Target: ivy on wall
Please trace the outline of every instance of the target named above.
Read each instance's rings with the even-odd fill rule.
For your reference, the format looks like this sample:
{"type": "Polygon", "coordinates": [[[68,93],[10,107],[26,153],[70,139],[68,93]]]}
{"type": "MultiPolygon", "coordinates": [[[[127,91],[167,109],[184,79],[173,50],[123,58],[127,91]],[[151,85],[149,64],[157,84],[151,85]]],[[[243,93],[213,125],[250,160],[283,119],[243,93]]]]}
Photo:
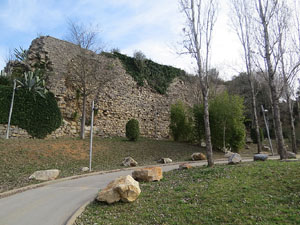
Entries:
{"type": "Polygon", "coordinates": [[[132,76],[135,81],[136,81],[138,85],[143,86],[146,80],[150,87],[156,91],[161,94],[166,94],[166,92],[173,79],[178,77],[183,78],[187,76],[183,70],[170,66],[163,65],[156,63],[151,60],[147,59],[142,60],[127,56],[117,52],[112,53],[104,53],[107,57],[111,57],[118,58],[122,63],[125,68],[127,73],[132,76]]]}

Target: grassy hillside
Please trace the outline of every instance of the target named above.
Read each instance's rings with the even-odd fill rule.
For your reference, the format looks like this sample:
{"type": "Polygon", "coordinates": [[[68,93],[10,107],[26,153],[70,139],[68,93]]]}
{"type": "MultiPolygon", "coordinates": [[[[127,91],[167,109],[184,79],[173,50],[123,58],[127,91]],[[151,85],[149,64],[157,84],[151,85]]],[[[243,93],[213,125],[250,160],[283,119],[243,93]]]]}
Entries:
{"type": "MultiPolygon", "coordinates": [[[[27,179],[35,170],[51,169],[55,168],[61,170],[60,177],[63,177],[81,174],[81,168],[89,165],[89,139],[84,140],[67,138],[40,140],[36,139],[9,139],[11,140],[0,139],[0,192],[32,184],[37,182],[27,179]]],[[[142,139],[137,142],[130,142],[123,138],[95,138],[93,148],[93,170],[96,171],[122,168],[121,163],[125,157],[131,156],[141,165],[157,164],[157,160],[162,157],[169,157],[174,161],[182,161],[189,160],[192,153],[201,151],[204,152],[204,149],[192,145],[163,140],[157,141],[158,140],[142,139]]],[[[217,158],[223,155],[217,152],[215,156],[217,158]]]]}

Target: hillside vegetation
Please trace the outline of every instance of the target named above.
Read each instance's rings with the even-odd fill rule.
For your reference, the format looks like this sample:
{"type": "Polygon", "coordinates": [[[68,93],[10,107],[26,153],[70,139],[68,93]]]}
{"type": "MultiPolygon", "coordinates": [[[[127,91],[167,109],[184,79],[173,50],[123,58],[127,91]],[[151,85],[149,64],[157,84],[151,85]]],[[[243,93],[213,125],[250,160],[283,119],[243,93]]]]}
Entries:
{"type": "Polygon", "coordinates": [[[149,85],[154,90],[161,94],[165,94],[171,82],[177,77],[183,79],[187,77],[187,74],[182,70],[171,66],[163,65],[156,63],[149,59],[138,59],[116,52],[112,53],[104,53],[106,56],[111,57],[118,58],[122,63],[125,68],[127,73],[132,76],[135,81],[136,81],[139,86],[144,86],[146,80],[149,85]]]}

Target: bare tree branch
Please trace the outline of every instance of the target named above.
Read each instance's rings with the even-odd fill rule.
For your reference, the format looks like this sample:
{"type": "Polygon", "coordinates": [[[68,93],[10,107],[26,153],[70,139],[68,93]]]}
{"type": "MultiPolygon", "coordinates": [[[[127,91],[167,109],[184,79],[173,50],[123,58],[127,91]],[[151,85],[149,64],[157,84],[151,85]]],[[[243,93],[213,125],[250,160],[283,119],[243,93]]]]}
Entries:
{"type": "Polygon", "coordinates": [[[213,160],[211,138],[210,130],[208,105],[209,91],[210,90],[209,83],[209,77],[211,69],[210,61],[211,53],[211,43],[213,35],[213,32],[217,17],[218,5],[216,0],[179,0],[180,7],[182,12],[186,18],[186,26],[183,30],[184,34],[183,47],[194,59],[197,65],[197,74],[202,95],[204,104],[204,120],[205,128],[206,150],[207,158],[209,166],[213,166],[214,162],[213,160]]]}
{"type": "Polygon", "coordinates": [[[99,37],[100,29],[99,30],[99,25],[94,26],[91,24],[88,25],[73,21],[73,20],[70,19],[67,21],[68,25],[68,33],[66,37],[66,40],[74,44],[75,44],[84,49],[90,50],[95,52],[98,53],[102,52],[104,48],[104,44],[103,43],[99,37]]]}

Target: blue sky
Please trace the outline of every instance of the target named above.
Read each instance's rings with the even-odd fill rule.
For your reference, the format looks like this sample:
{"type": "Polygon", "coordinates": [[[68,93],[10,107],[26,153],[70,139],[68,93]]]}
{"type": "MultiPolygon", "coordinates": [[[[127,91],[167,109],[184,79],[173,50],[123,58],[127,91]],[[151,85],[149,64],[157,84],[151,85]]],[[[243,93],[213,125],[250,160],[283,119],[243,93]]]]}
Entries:
{"type": "MultiPolygon", "coordinates": [[[[147,57],[159,63],[176,66],[184,69],[189,72],[193,72],[193,64],[188,56],[179,56],[176,52],[179,43],[181,39],[182,29],[184,25],[184,16],[180,14],[177,0],[0,0],[0,70],[4,67],[9,51],[19,47],[28,48],[32,40],[40,35],[49,35],[60,39],[64,39],[68,31],[67,19],[82,23],[99,25],[101,31],[100,36],[106,45],[107,50],[114,48],[119,48],[121,52],[130,55],[136,50],[142,50],[147,57]]],[[[227,25],[226,7],[221,6],[221,11],[219,15],[214,42],[213,55],[213,63],[220,71],[222,77],[226,79],[237,74],[240,66],[238,41],[227,25]]]]}

